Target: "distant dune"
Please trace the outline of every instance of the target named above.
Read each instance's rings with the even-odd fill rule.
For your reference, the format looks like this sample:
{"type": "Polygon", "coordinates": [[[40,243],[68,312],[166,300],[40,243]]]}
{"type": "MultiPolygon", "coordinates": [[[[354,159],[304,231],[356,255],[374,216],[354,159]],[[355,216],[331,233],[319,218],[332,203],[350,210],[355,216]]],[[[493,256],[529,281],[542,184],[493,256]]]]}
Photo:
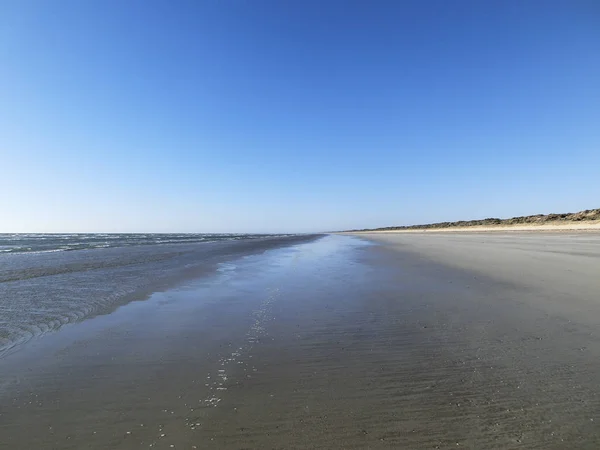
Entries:
{"type": "Polygon", "coordinates": [[[600,209],[593,209],[572,213],[550,214],[545,215],[541,214],[526,216],[515,217],[507,219],[489,218],[477,220],[435,223],[431,224],[404,226],[395,226],[372,229],[352,230],[354,232],[389,231],[423,231],[427,230],[438,231],[482,231],[505,230],[509,229],[516,230],[560,230],[564,229],[569,230],[600,229],[600,209]]]}

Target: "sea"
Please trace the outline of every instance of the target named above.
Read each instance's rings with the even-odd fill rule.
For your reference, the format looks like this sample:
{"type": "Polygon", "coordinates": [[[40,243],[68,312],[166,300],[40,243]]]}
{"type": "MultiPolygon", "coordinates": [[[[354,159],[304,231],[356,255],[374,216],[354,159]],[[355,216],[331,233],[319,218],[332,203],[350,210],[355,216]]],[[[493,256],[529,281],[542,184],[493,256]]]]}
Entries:
{"type": "Polygon", "coordinates": [[[22,234],[0,234],[0,358],[19,349],[29,341],[55,331],[66,325],[100,314],[109,313],[127,302],[146,299],[153,292],[165,290],[179,282],[223,269],[228,261],[301,241],[314,239],[314,236],[281,234],[22,234]]]}
{"type": "Polygon", "coordinates": [[[98,233],[96,234],[0,234],[0,253],[35,253],[69,251],[92,249],[164,244],[182,244],[191,243],[262,238],[272,236],[284,236],[282,235],[246,234],[108,234],[98,233]]]}

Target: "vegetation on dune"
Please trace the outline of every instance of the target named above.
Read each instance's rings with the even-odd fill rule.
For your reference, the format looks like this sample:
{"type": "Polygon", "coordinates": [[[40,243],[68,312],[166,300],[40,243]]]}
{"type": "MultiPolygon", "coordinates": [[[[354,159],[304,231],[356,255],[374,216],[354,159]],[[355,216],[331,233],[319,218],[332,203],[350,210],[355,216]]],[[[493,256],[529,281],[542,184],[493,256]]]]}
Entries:
{"type": "Polygon", "coordinates": [[[540,225],[552,223],[560,223],[590,221],[600,221],[600,207],[599,209],[587,210],[574,213],[549,214],[543,215],[543,214],[515,217],[507,219],[489,218],[477,220],[435,223],[431,224],[404,226],[396,226],[372,229],[354,230],[355,231],[376,231],[399,230],[424,229],[433,229],[478,226],[499,226],[528,224],[535,225],[540,225]]]}

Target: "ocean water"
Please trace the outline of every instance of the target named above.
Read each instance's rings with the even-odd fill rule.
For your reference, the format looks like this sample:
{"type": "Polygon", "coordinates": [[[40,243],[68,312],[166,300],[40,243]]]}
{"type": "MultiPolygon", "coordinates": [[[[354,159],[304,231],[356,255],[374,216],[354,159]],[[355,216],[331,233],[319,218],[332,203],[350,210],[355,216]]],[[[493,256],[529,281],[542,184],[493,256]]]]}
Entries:
{"type": "Polygon", "coordinates": [[[142,300],[153,292],[166,289],[184,280],[198,277],[240,257],[312,239],[315,236],[289,235],[195,234],[1,234],[0,239],[0,357],[18,349],[29,340],[57,330],[65,325],[96,315],[110,312],[119,306],[134,300],[142,300]]]}
{"type": "MultiPolygon", "coordinates": [[[[270,237],[268,235],[244,234],[105,234],[101,233],[87,234],[0,234],[0,253],[53,252],[103,248],[122,247],[163,244],[209,242],[227,240],[237,240],[270,237]]],[[[271,236],[283,236],[281,235],[270,235],[271,236]]]]}

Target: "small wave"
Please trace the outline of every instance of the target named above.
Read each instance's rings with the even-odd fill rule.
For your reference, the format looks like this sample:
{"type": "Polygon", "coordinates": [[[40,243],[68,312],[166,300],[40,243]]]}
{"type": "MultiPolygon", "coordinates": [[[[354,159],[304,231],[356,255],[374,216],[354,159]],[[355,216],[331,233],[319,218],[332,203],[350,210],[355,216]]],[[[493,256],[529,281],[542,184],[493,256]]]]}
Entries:
{"type": "Polygon", "coordinates": [[[22,253],[35,254],[50,253],[66,251],[68,250],[66,249],[58,248],[60,249],[37,250],[35,251],[31,250],[24,252],[19,252],[22,253]]]}

